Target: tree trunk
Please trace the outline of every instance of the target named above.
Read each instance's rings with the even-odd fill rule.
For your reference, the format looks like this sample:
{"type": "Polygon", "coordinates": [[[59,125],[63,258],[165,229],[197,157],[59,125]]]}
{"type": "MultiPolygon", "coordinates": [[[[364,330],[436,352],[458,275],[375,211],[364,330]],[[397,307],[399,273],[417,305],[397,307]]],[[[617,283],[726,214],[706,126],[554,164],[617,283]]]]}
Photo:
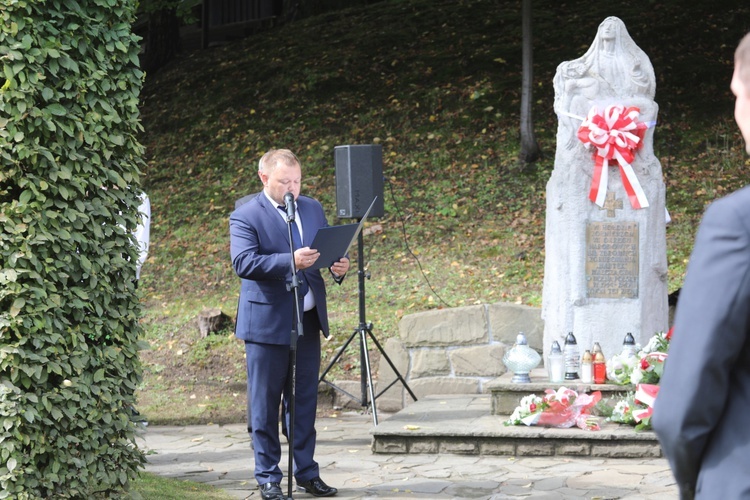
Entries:
{"type": "Polygon", "coordinates": [[[534,131],[532,115],[533,89],[533,61],[531,8],[532,0],[522,0],[522,81],[521,114],[520,132],[521,142],[520,160],[526,164],[533,163],[541,157],[541,150],[537,142],[534,131]]]}
{"type": "Polygon", "coordinates": [[[180,38],[180,22],[174,7],[157,10],[149,14],[148,30],[146,38],[145,55],[141,60],[141,68],[147,72],[152,72],[162,67],[172,59],[179,51],[181,47],[180,38]]]}
{"type": "Polygon", "coordinates": [[[284,21],[286,23],[294,21],[297,17],[301,2],[300,0],[283,0],[282,14],[281,17],[284,21]]]}

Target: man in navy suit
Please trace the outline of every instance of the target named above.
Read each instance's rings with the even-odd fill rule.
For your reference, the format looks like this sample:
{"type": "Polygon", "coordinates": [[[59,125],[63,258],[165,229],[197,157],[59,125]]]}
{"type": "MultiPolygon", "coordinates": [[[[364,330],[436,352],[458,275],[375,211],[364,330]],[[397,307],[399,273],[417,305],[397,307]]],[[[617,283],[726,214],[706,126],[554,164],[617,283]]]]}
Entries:
{"type": "MultiPolygon", "coordinates": [[[[677,307],[673,336],[655,404],[652,423],[677,482],[681,499],[750,499],[750,185],[709,205],[700,226],[677,307]]],[[[735,118],[750,154],[750,33],[741,41],[735,53],[735,65],[731,88],[736,97],[735,118]]]]}
{"type": "MultiPolygon", "coordinates": [[[[300,161],[290,150],[281,149],[268,151],[261,159],[258,173],[264,188],[262,192],[234,211],[230,217],[231,258],[234,270],[242,280],[235,335],[245,342],[248,375],[255,463],[255,474],[263,500],[281,500],[286,498],[281,489],[282,472],[279,466],[281,451],[278,428],[280,402],[284,399],[285,417],[289,426],[289,401],[292,396],[290,374],[290,339],[295,320],[294,294],[286,286],[291,282],[291,259],[284,195],[292,192],[296,206],[295,226],[300,240],[295,246],[293,258],[298,271],[300,307],[303,312],[303,334],[297,341],[294,434],[293,452],[295,477],[298,489],[316,496],[333,496],[338,491],[322,481],[314,455],[316,434],[315,423],[321,350],[320,331],[328,338],[329,332],[324,279],[319,270],[309,270],[320,254],[309,247],[318,229],[328,225],[323,208],[317,200],[300,195],[302,173],[300,161]]],[[[340,283],[349,268],[349,260],[345,257],[328,268],[334,280],[340,283]]]]}

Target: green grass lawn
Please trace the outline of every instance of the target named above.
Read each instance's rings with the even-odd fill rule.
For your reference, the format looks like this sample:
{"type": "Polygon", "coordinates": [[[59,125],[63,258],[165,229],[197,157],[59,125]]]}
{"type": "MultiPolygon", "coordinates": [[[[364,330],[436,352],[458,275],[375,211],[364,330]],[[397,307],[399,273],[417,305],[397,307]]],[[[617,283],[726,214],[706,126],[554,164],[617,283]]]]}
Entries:
{"type": "Polygon", "coordinates": [[[195,482],[178,480],[162,477],[148,473],[142,473],[139,478],[132,486],[133,490],[132,497],[136,500],[229,500],[234,497],[216,488],[195,482]]]}

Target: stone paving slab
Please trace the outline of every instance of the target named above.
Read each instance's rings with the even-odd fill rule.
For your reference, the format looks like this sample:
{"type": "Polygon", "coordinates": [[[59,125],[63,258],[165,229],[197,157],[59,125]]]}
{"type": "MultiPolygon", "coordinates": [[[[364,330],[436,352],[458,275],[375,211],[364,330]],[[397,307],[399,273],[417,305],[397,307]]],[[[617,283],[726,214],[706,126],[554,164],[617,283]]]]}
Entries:
{"type": "MultiPolygon", "coordinates": [[[[390,454],[373,452],[374,434],[387,425],[404,426],[404,420],[415,422],[408,407],[397,414],[387,415],[378,412],[379,426],[373,427],[372,415],[350,412],[319,419],[316,457],[320,464],[322,479],[339,489],[338,499],[492,499],[593,499],[666,500],[678,498],[677,489],[666,460],[658,457],[616,458],[612,457],[464,455],[450,453],[390,454]]],[[[165,476],[210,484],[225,490],[235,498],[258,500],[260,496],[253,474],[253,457],[245,424],[177,427],[173,426],[148,426],[137,442],[149,453],[146,471],[165,476]]],[[[434,410],[432,419],[420,415],[418,425],[440,429],[450,425],[456,428],[474,426],[483,406],[490,403],[473,396],[471,401],[450,401],[438,397],[431,402],[439,409],[446,405],[450,408],[445,414],[434,410]],[[460,406],[465,407],[466,416],[456,412],[460,406]]],[[[313,498],[310,494],[294,492],[293,497],[298,499],[313,498]]],[[[281,465],[286,475],[287,456],[285,447],[281,465]]],[[[281,486],[286,494],[288,486],[286,476],[281,486]]]]}

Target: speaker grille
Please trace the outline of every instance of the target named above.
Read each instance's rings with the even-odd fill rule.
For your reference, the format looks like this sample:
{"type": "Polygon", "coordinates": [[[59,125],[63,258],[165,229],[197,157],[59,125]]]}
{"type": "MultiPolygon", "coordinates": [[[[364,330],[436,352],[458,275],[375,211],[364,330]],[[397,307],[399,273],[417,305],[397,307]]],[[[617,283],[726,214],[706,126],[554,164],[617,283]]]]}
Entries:
{"type": "Polygon", "coordinates": [[[382,145],[345,145],[334,147],[335,165],[337,213],[339,218],[350,218],[361,219],[377,195],[377,199],[368,217],[382,217],[384,213],[384,204],[383,195],[384,183],[382,171],[382,145]]]}

